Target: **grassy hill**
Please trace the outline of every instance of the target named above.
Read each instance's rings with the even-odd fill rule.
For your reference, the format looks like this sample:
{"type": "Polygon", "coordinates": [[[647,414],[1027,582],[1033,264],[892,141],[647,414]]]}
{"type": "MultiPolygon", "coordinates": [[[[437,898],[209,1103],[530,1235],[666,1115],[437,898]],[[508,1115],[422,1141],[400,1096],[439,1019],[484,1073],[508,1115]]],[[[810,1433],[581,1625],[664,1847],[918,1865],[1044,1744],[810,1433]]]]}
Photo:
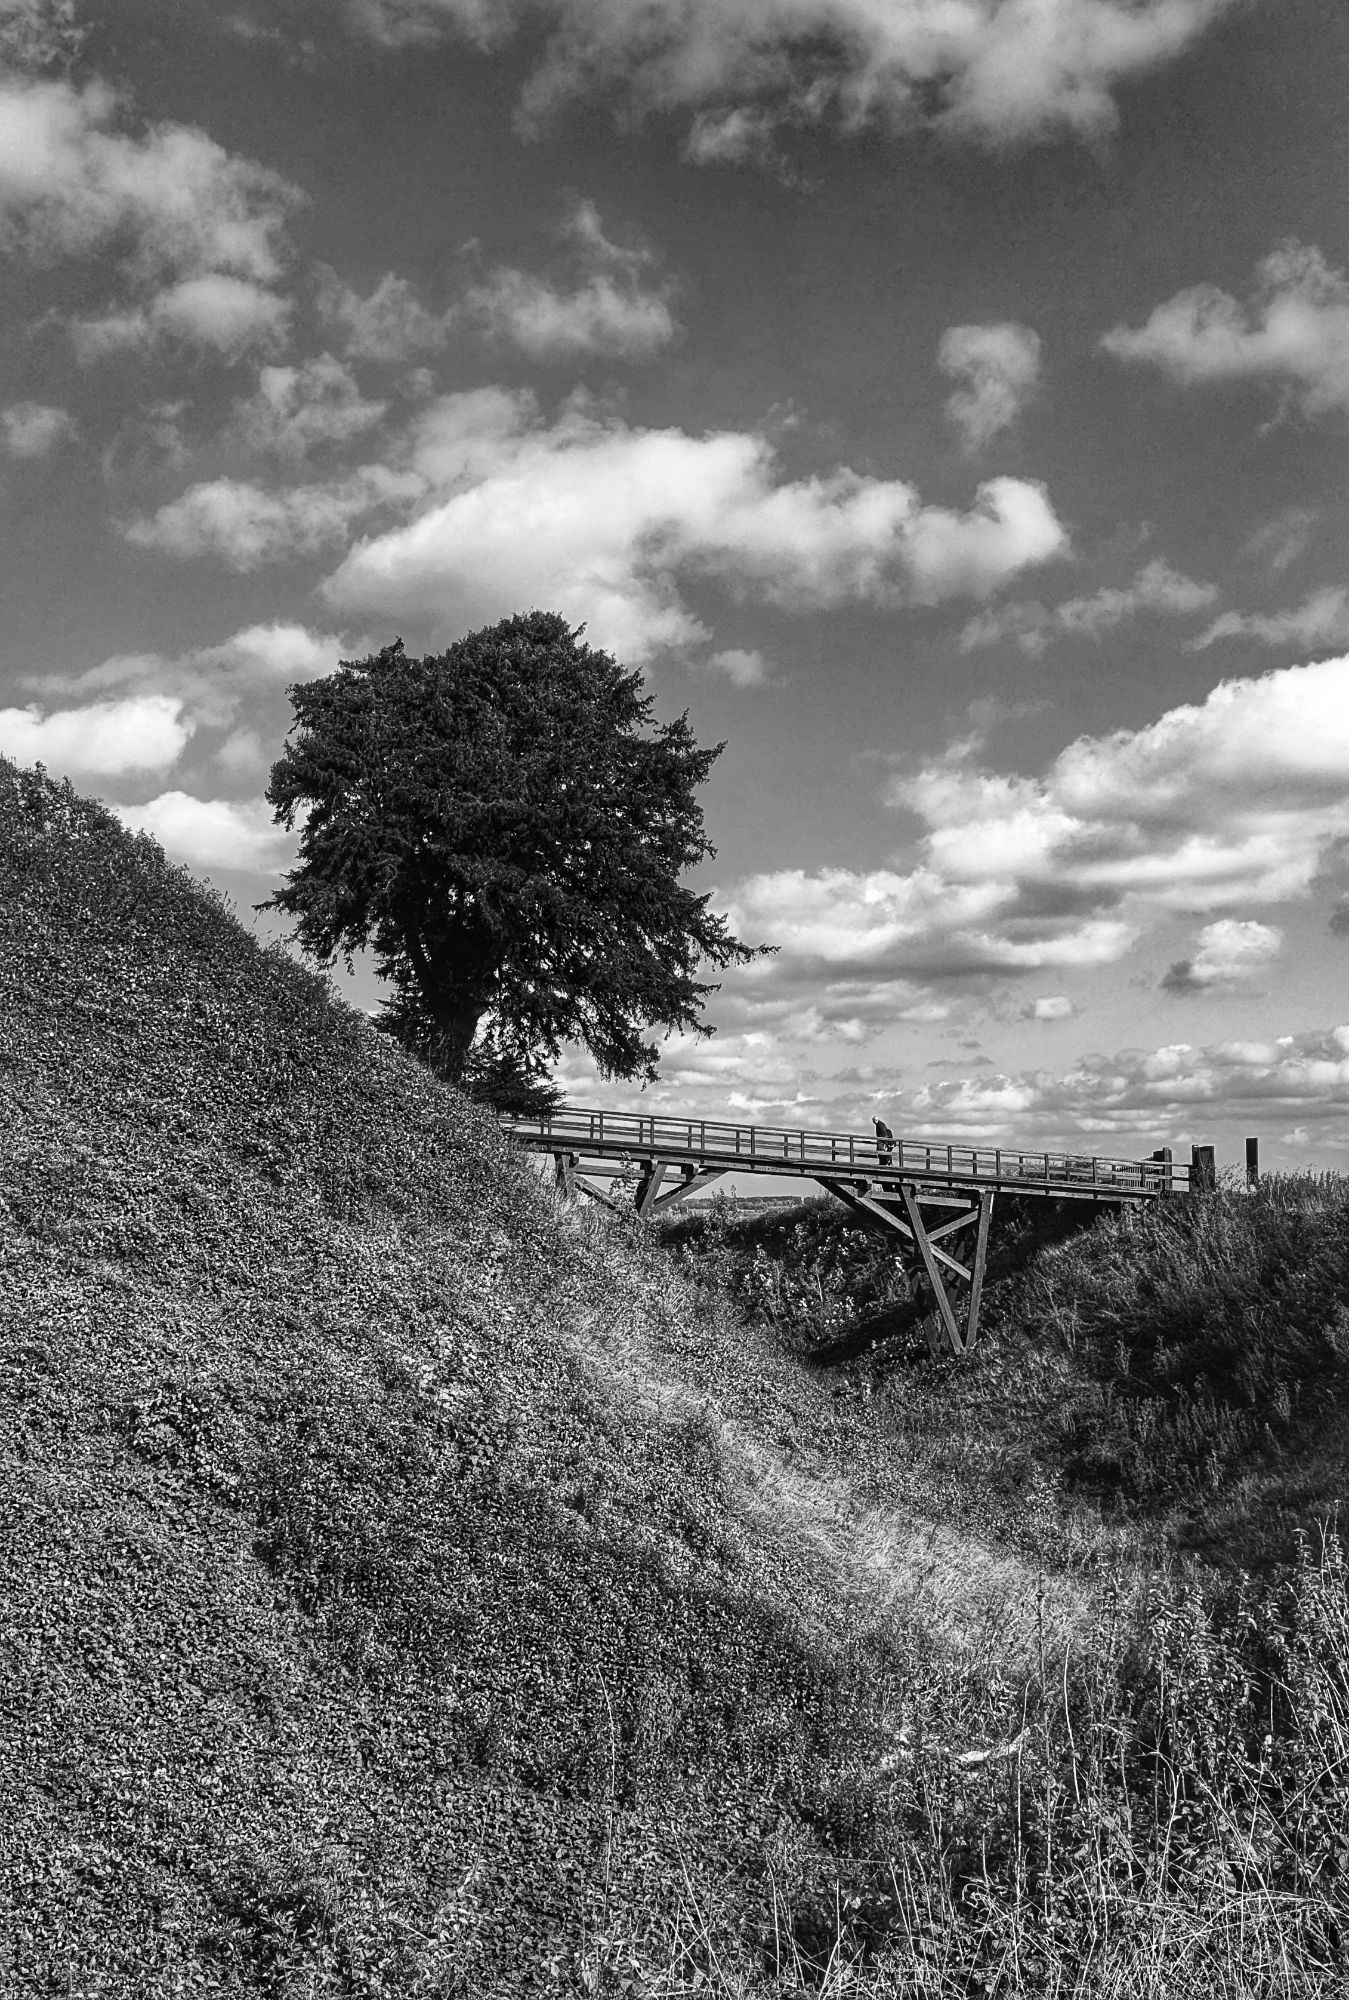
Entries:
{"type": "MultiPolygon", "coordinates": [[[[221,901],[67,788],[0,764],[0,1992],[77,1995],[913,1994],[1317,1992],[1339,1974],[1349,1716],[1344,1559],[1333,1537],[1258,1585],[1159,1560],[1131,1514],[1090,1505],[1044,1444],[1032,1317],[1066,1340],[1025,1275],[1002,1362],[914,1393],[873,1368],[822,1374],[775,1322],[679,1266],[657,1238],[563,1208],[482,1114],[408,1060],[279,951],[260,950],[221,901]],[[1004,1408],[993,1444],[958,1429],[996,1390],[1004,1408]]],[[[1076,1338],[1102,1341],[1078,1247],[1076,1338]]]]}

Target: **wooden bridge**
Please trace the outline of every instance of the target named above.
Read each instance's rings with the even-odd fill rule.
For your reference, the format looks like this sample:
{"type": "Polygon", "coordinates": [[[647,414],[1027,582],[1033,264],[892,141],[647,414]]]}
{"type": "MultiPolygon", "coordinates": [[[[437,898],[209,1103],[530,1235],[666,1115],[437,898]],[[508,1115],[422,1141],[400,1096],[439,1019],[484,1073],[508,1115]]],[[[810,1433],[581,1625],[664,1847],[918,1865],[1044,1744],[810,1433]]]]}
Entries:
{"type": "Polygon", "coordinates": [[[935,1352],[968,1353],[975,1343],[994,1199],[998,1193],[1119,1205],[1178,1195],[1213,1184],[1213,1149],[1195,1147],[1190,1164],[1174,1163],[1169,1149],[1138,1159],[759,1126],[564,1107],[543,1118],[502,1116],[502,1128],[528,1150],[553,1156],[559,1187],[617,1208],[612,1182],[635,1182],[631,1205],[642,1218],[667,1209],[732,1172],[813,1180],[870,1224],[893,1234],[917,1288],[931,1295],[927,1337],[935,1352]],[[965,1230],[974,1232],[964,1263],[945,1244],[965,1230]]]}

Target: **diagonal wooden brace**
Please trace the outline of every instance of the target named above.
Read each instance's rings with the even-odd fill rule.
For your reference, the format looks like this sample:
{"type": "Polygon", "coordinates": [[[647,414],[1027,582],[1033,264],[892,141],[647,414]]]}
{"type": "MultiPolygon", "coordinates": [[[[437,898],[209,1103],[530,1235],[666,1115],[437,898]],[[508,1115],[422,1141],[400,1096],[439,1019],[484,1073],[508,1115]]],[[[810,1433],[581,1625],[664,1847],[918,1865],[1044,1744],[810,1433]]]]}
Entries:
{"type": "Polygon", "coordinates": [[[654,1214],[675,1206],[700,1189],[714,1183],[725,1176],[727,1169],[703,1169],[689,1172],[686,1168],[683,1183],[662,1193],[650,1203],[648,1212],[654,1214]]]}
{"type": "Polygon", "coordinates": [[[578,1173],[574,1175],[574,1192],[585,1196],[619,1214],[629,1213],[626,1205],[615,1201],[612,1195],[596,1186],[588,1179],[578,1173]]]}
{"type": "MultiPolygon", "coordinates": [[[[848,1182],[829,1179],[820,1183],[855,1212],[910,1241],[915,1240],[911,1226],[897,1211],[893,1203],[884,1201],[848,1182]]],[[[932,1256],[958,1277],[969,1283],[970,1273],[964,1265],[944,1251],[933,1247],[932,1256]]],[[[962,1226],[974,1219],[975,1211],[969,1210],[954,1224],[941,1225],[938,1231],[927,1234],[927,1241],[932,1245],[935,1235],[945,1235],[951,1228],[962,1226]]]]}

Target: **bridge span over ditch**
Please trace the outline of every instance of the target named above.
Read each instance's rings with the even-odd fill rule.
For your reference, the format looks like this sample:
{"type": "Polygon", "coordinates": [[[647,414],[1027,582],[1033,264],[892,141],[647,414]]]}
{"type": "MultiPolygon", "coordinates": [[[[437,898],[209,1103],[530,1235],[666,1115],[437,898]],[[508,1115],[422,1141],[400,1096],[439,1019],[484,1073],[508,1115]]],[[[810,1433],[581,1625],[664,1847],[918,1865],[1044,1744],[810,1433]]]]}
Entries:
{"type": "Polygon", "coordinates": [[[645,1217],[666,1210],[731,1173],[814,1181],[873,1227],[890,1232],[918,1290],[931,1297],[926,1329],[934,1352],[968,1353],[975,1343],[994,1200],[999,1195],[1118,1205],[1181,1196],[1214,1184],[1213,1148],[1195,1147],[1189,1163],[1175,1162],[1169,1148],[1139,1159],[693,1120],[565,1106],[542,1118],[501,1116],[502,1129],[530,1152],[552,1156],[560,1188],[645,1217]],[[614,1181],[633,1186],[631,1203],[615,1199],[614,1181]]]}

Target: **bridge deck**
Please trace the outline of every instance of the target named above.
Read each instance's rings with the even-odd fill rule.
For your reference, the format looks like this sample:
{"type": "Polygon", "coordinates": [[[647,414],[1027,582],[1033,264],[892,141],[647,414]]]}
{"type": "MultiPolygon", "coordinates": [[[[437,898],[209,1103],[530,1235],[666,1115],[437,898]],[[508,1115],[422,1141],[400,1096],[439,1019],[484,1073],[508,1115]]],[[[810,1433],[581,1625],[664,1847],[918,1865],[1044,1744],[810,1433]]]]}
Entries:
{"type": "Polygon", "coordinates": [[[685,1176],[731,1172],[873,1183],[912,1181],[931,1186],[1124,1203],[1188,1191],[1190,1170],[1186,1164],[903,1138],[886,1141],[867,1135],[749,1125],[565,1107],[544,1118],[502,1117],[503,1129],[529,1149],[615,1172],[627,1162],[678,1168],[685,1176]]]}

